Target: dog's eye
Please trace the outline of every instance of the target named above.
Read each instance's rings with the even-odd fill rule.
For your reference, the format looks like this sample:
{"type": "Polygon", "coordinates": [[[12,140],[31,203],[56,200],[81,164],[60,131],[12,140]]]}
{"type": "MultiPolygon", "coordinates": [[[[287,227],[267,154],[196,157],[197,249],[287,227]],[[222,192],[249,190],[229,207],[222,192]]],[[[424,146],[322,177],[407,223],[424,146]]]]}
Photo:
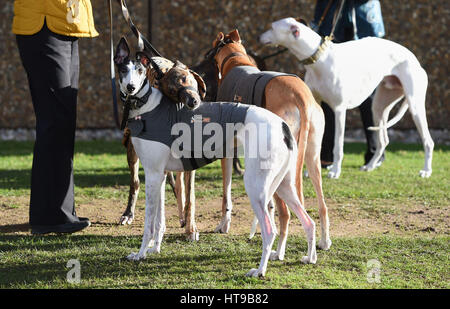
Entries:
{"type": "Polygon", "coordinates": [[[141,68],[139,68],[138,73],[141,74],[143,73],[143,69],[141,68]]]}

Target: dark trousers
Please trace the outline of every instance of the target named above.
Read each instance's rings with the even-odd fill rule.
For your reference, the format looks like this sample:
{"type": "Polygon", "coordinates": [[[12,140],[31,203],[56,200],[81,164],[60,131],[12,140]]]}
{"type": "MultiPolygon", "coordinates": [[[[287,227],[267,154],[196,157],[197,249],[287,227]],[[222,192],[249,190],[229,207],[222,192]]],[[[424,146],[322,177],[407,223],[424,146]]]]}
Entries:
{"type": "Polygon", "coordinates": [[[32,101],[36,119],[36,137],[34,148],[31,178],[30,219],[30,225],[54,225],[78,221],[75,211],[74,200],[73,161],[76,121],[76,112],[79,72],[79,65],[78,42],[77,38],[60,35],[53,33],[44,25],[40,32],[33,35],[17,35],[16,37],[22,63],[27,74],[32,101]]]}
{"type": "MultiPolygon", "coordinates": [[[[373,156],[376,150],[376,132],[366,129],[369,127],[374,125],[373,120],[371,106],[372,108],[372,98],[370,95],[359,107],[360,113],[363,124],[365,135],[367,143],[367,149],[363,159],[365,160],[364,164],[367,164],[373,156]]],[[[334,146],[335,126],[335,117],[334,112],[324,101],[321,103],[325,116],[325,129],[323,139],[322,141],[321,158],[322,161],[333,162],[333,150],[334,146]]],[[[383,155],[380,160],[384,160],[384,152],[383,155]]]]}

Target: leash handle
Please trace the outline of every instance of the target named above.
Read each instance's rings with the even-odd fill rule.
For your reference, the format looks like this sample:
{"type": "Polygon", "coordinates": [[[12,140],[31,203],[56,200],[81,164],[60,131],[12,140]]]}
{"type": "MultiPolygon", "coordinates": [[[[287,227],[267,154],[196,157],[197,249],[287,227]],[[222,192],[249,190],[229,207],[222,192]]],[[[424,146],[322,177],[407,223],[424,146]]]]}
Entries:
{"type": "Polygon", "coordinates": [[[163,57],[161,55],[153,46],[140,32],[134,24],[130,16],[128,8],[126,4],[125,0],[118,0],[119,4],[121,7],[123,16],[127,22],[130,28],[138,40],[138,46],[141,51],[142,51],[146,48],[149,50],[155,55],[159,57],[163,57]]]}
{"type": "Polygon", "coordinates": [[[109,9],[110,32],[110,60],[111,80],[112,92],[113,110],[114,120],[116,124],[117,128],[121,128],[121,125],[119,119],[118,109],[117,96],[116,83],[115,74],[114,57],[114,53],[113,30],[112,9],[112,5],[111,0],[107,0],[109,5],[108,7],[109,9]]]}

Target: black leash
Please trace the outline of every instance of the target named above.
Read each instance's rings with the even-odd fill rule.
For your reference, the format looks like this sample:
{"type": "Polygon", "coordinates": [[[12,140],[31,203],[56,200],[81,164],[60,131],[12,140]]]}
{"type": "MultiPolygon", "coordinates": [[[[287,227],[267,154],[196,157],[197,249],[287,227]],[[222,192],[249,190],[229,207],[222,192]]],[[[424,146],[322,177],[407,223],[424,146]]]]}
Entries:
{"type": "Polygon", "coordinates": [[[156,56],[161,57],[163,57],[161,55],[153,46],[141,33],[134,24],[130,16],[128,8],[126,4],[125,0],[118,0],[119,4],[121,7],[123,16],[127,22],[130,28],[138,40],[138,45],[140,50],[142,51],[146,49],[152,51],[150,52],[156,56]]]}
{"type": "Polygon", "coordinates": [[[112,7],[111,0],[107,0],[109,3],[108,7],[109,9],[110,32],[110,59],[111,81],[112,91],[113,109],[114,121],[115,121],[117,128],[121,128],[121,125],[119,119],[118,106],[117,99],[116,80],[115,76],[114,55],[114,51],[113,32],[112,11],[112,7]]]}
{"type": "Polygon", "coordinates": [[[334,34],[336,26],[341,16],[342,10],[344,6],[346,0],[341,0],[340,2],[340,6],[338,10],[336,15],[334,17],[333,22],[332,29],[329,35],[330,38],[333,39],[334,39],[334,34]]]}
{"type": "Polygon", "coordinates": [[[261,57],[261,58],[264,62],[265,60],[279,55],[289,50],[287,49],[289,48],[284,48],[272,54],[264,56],[265,57],[261,57]]]}

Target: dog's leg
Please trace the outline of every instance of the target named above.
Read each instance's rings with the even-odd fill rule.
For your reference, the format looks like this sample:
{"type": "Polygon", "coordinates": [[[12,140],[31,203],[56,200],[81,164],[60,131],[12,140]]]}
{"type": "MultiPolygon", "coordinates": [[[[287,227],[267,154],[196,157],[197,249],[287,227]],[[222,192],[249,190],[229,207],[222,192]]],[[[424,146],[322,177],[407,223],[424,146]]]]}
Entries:
{"type": "Polygon", "coordinates": [[[289,207],[296,215],[300,220],[305,231],[307,237],[308,245],[308,251],[307,255],[302,258],[302,263],[310,263],[315,264],[317,260],[316,250],[315,243],[315,225],[314,221],[310,218],[302,204],[301,204],[297,194],[294,182],[292,178],[291,172],[288,173],[281,183],[276,192],[280,198],[284,200],[289,207]]]}
{"type": "Polygon", "coordinates": [[[127,258],[130,260],[137,261],[145,258],[148,253],[158,253],[160,249],[160,246],[165,229],[164,197],[165,187],[165,180],[166,176],[163,171],[150,171],[145,168],[146,203],[145,216],[144,233],[142,243],[138,253],[131,253],[127,258]],[[154,240],[154,244],[149,250],[149,246],[152,240],[154,240]]]}
{"type": "Polygon", "coordinates": [[[268,204],[285,171],[287,165],[281,166],[283,159],[281,159],[283,155],[279,155],[277,160],[264,164],[265,168],[261,170],[261,161],[257,159],[251,159],[247,157],[245,161],[246,171],[244,175],[244,180],[245,188],[254,212],[260,224],[262,240],[262,255],[258,269],[252,269],[245,275],[253,277],[265,276],[266,271],[276,233],[276,227],[274,221],[269,213],[268,204]]]}
{"type": "Polygon", "coordinates": [[[152,227],[153,233],[154,243],[153,241],[153,246],[147,249],[147,254],[156,253],[160,253],[160,249],[164,234],[166,229],[165,222],[165,187],[166,177],[164,177],[163,181],[160,188],[160,193],[159,204],[156,210],[154,222],[154,227],[152,227]]]}
{"type": "Polygon", "coordinates": [[[186,204],[185,211],[186,221],[185,232],[187,236],[188,240],[195,241],[199,241],[199,234],[196,226],[195,219],[195,171],[185,172],[186,196],[186,204]]]}
{"type": "Polygon", "coordinates": [[[223,188],[222,211],[222,217],[221,221],[217,227],[216,226],[215,232],[228,233],[230,227],[231,221],[231,215],[233,207],[231,197],[231,187],[232,177],[233,159],[229,158],[225,158],[221,160],[222,174],[223,188]]]}
{"type": "Polygon", "coordinates": [[[387,89],[384,85],[380,84],[380,86],[376,89],[372,105],[372,110],[373,120],[376,127],[380,127],[376,134],[377,138],[377,147],[375,152],[371,160],[365,165],[361,167],[361,170],[366,171],[371,171],[375,169],[383,153],[389,142],[387,131],[387,125],[390,112],[395,105],[403,95],[403,91],[401,88],[397,89],[387,89]]]}
{"type": "Polygon", "coordinates": [[[138,196],[140,184],[139,177],[139,159],[136,153],[130,138],[130,133],[128,129],[126,129],[124,134],[123,143],[127,150],[127,160],[130,172],[130,183],[128,201],[127,207],[119,220],[119,224],[123,225],[132,223],[134,219],[135,209],[136,204],[138,196]]]}
{"type": "Polygon", "coordinates": [[[427,178],[431,176],[432,172],[432,158],[434,146],[434,143],[432,139],[429,131],[426,117],[426,113],[424,101],[418,101],[413,103],[416,107],[412,115],[415,124],[420,135],[422,140],[425,153],[425,160],[423,169],[418,174],[423,178],[427,178]]]}
{"type": "Polygon", "coordinates": [[[277,249],[276,251],[272,251],[270,256],[270,260],[284,260],[284,258],[288,233],[288,229],[290,218],[290,213],[286,205],[282,199],[280,199],[278,195],[274,193],[274,198],[278,213],[279,217],[280,231],[279,239],[277,249]]]}
{"type": "MultiPolygon", "coordinates": [[[[256,214],[253,219],[249,236],[249,239],[252,239],[255,235],[257,231],[258,221],[258,217],[257,219],[256,214]]],[[[274,221],[275,213],[275,208],[273,199],[272,198],[269,202],[268,207],[269,213],[273,221],[276,222],[274,221]]],[[[278,259],[277,257],[276,259],[278,259]]]]}
{"type": "Polygon", "coordinates": [[[186,222],[185,219],[185,205],[186,201],[185,196],[185,187],[184,176],[184,172],[177,172],[176,179],[175,187],[177,202],[179,218],[180,225],[182,228],[185,227],[186,222]]]}
{"type": "Polygon", "coordinates": [[[423,169],[419,173],[420,176],[424,178],[430,177],[432,173],[432,156],[434,147],[434,143],[431,137],[428,127],[425,105],[426,97],[426,92],[428,84],[428,78],[426,72],[421,68],[413,67],[413,64],[408,64],[408,68],[402,72],[415,72],[414,75],[408,74],[403,74],[400,78],[405,91],[406,98],[409,104],[411,114],[419,134],[422,140],[425,154],[425,160],[423,169]]]}
{"type": "Polygon", "coordinates": [[[267,206],[270,199],[262,193],[254,191],[251,189],[247,189],[252,185],[246,186],[247,192],[249,196],[251,203],[253,209],[260,223],[263,246],[261,261],[258,269],[251,269],[247,274],[247,276],[255,277],[264,276],[266,272],[269,259],[271,251],[275,237],[275,227],[270,217],[267,206]]]}
{"type": "Polygon", "coordinates": [[[311,180],[315,190],[319,207],[319,215],[321,227],[321,238],[318,244],[319,249],[328,250],[332,243],[330,239],[328,210],[325,202],[322,185],[321,165],[320,156],[323,135],[324,131],[325,123],[324,115],[322,109],[318,105],[313,107],[311,115],[311,124],[308,136],[307,149],[306,148],[305,159],[306,165],[311,180]]]}
{"type": "MultiPolygon", "coordinates": [[[[328,212],[323,193],[322,186],[321,167],[320,156],[321,142],[321,138],[323,134],[323,129],[321,132],[317,132],[318,136],[311,138],[308,144],[306,155],[306,165],[309,172],[309,175],[314,187],[316,193],[319,206],[319,215],[321,227],[321,238],[318,244],[319,249],[328,250],[332,243],[330,238],[329,229],[329,221],[328,212]]],[[[312,129],[310,134],[315,134],[312,129]]]]}
{"type": "Polygon", "coordinates": [[[250,232],[249,237],[249,239],[252,239],[255,235],[257,231],[258,221],[258,217],[257,219],[256,214],[253,219],[250,232]]]}
{"type": "Polygon", "coordinates": [[[336,179],[340,177],[342,164],[344,153],[344,141],[345,129],[346,111],[343,107],[342,109],[335,109],[335,139],[333,153],[333,157],[334,161],[330,171],[329,170],[328,177],[331,178],[336,179]]]}

